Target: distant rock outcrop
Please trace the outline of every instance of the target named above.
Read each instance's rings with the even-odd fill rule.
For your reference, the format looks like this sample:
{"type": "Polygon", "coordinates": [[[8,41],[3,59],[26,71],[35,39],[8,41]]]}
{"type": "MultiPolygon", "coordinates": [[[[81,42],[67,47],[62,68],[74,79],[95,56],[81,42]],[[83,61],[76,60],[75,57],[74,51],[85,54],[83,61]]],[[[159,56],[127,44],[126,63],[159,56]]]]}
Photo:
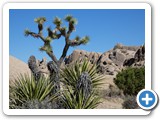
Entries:
{"type": "Polygon", "coordinates": [[[81,61],[85,59],[88,59],[92,64],[97,62],[97,61],[101,55],[101,53],[92,52],[88,52],[83,50],[77,50],[73,51],[73,53],[71,55],[67,56],[64,62],[66,63],[64,64],[71,64],[78,60],[81,61]]]}
{"type": "Polygon", "coordinates": [[[144,46],[140,46],[140,48],[135,52],[137,53],[135,53],[133,58],[126,59],[124,63],[124,66],[128,66],[137,67],[145,66],[145,46],[143,45],[144,46]]]}
{"type": "Polygon", "coordinates": [[[115,75],[125,67],[128,66],[144,66],[145,54],[145,47],[143,46],[125,46],[121,44],[118,44],[114,46],[114,48],[101,54],[101,53],[92,52],[88,52],[83,50],[77,50],[73,51],[73,53],[67,57],[66,58],[64,62],[65,62],[65,65],[69,65],[73,63],[78,60],[79,61],[81,62],[82,60],[87,59],[92,63],[90,64],[97,64],[99,67],[100,72],[104,74],[111,75],[115,75]]]}

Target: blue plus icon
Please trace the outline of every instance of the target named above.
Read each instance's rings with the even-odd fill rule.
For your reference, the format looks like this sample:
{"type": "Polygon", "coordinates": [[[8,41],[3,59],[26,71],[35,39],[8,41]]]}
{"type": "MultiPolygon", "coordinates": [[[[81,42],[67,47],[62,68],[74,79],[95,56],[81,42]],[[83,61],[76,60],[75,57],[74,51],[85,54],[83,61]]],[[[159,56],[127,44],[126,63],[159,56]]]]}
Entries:
{"type": "Polygon", "coordinates": [[[148,110],[153,108],[153,106],[154,108],[157,103],[157,95],[154,91],[150,90],[144,90],[146,89],[142,90],[138,93],[137,98],[137,102],[139,106],[143,109],[148,110]]]}
{"type": "Polygon", "coordinates": [[[149,101],[153,101],[153,98],[150,98],[148,93],[146,93],[146,97],[141,99],[143,100],[141,101],[145,101],[145,104],[148,105],[149,105],[149,101]]]}

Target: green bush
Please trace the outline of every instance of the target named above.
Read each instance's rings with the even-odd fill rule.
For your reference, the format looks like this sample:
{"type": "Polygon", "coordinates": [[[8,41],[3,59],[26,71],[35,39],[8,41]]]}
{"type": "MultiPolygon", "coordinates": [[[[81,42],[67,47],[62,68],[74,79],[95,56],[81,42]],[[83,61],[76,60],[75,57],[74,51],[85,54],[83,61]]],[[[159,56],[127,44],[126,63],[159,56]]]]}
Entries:
{"type": "Polygon", "coordinates": [[[145,85],[145,68],[143,67],[139,68],[128,68],[119,72],[114,80],[115,84],[122,90],[123,90],[124,94],[127,95],[125,94],[130,95],[137,95],[140,90],[144,89],[145,85]]]}
{"type": "Polygon", "coordinates": [[[41,77],[37,82],[33,76],[30,77],[29,75],[22,75],[18,77],[13,84],[9,86],[9,107],[12,109],[16,109],[23,107],[24,109],[24,105],[26,105],[28,103],[34,103],[34,101],[36,101],[40,103],[44,101],[45,99],[45,102],[48,101],[48,104],[50,102],[58,96],[52,94],[52,89],[53,91],[54,87],[52,83],[49,79],[41,77]]]}

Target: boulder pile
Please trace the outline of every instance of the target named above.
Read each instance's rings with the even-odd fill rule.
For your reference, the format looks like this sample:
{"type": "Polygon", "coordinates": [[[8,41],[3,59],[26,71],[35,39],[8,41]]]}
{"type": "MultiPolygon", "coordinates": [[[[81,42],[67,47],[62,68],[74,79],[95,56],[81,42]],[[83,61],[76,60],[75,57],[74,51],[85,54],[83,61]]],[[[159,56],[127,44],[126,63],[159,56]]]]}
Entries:
{"type": "Polygon", "coordinates": [[[115,75],[125,67],[127,66],[138,67],[144,66],[145,62],[145,46],[125,46],[121,44],[116,44],[113,49],[110,50],[103,53],[92,52],[88,52],[83,50],[76,50],[70,55],[66,57],[65,62],[64,60],[65,65],[69,65],[74,63],[76,61],[81,61],[85,59],[88,59],[91,63],[92,64],[97,64],[99,67],[100,72],[104,74],[111,75],[115,75]]]}

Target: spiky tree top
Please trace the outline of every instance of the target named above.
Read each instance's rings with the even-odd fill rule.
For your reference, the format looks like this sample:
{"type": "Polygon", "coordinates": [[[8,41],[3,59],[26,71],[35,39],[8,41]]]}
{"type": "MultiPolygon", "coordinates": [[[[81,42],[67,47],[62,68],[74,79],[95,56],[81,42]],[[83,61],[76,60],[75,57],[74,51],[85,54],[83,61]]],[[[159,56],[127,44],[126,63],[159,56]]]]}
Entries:
{"type": "Polygon", "coordinates": [[[70,37],[71,33],[75,30],[75,25],[77,24],[77,20],[71,15],[67,15],[64,19],[67,23],[68,21],[68,28],[62,25],[63,24],[62,19],[61,19],[57,17],[54,18],[53,23],[55,25],[55,29],[52,30],[50,27],[47,28],[48,34],[45,38],[43,35],[43,31],[44,25],[43,25],[46,20],[46,18],[44,17],[40,17],[33,20],[38,24],[38,33],[33,32],[27,29],[25,31],[25,36],[29,36],[29,35],[35,38],[40,38],[44,43],[45,44],[41,47],[40,48],[41,51],[45,51],[57,65],[61,65],[63,61],[66,56],[68,50],[70,46],[72,47],[81,45],[82,44],[84,45],[88,43],[89,39],[88,35],[82,38],[81,38],[78,36],[71,40],[70,37]],[[64,37],[65,39],[65,46],[64,46],[62,54],[59,60],[58,61],[54,54],[53,51],[51,44],[51,42],[55,39],[59,39],[60,37],[64,37]]]}

